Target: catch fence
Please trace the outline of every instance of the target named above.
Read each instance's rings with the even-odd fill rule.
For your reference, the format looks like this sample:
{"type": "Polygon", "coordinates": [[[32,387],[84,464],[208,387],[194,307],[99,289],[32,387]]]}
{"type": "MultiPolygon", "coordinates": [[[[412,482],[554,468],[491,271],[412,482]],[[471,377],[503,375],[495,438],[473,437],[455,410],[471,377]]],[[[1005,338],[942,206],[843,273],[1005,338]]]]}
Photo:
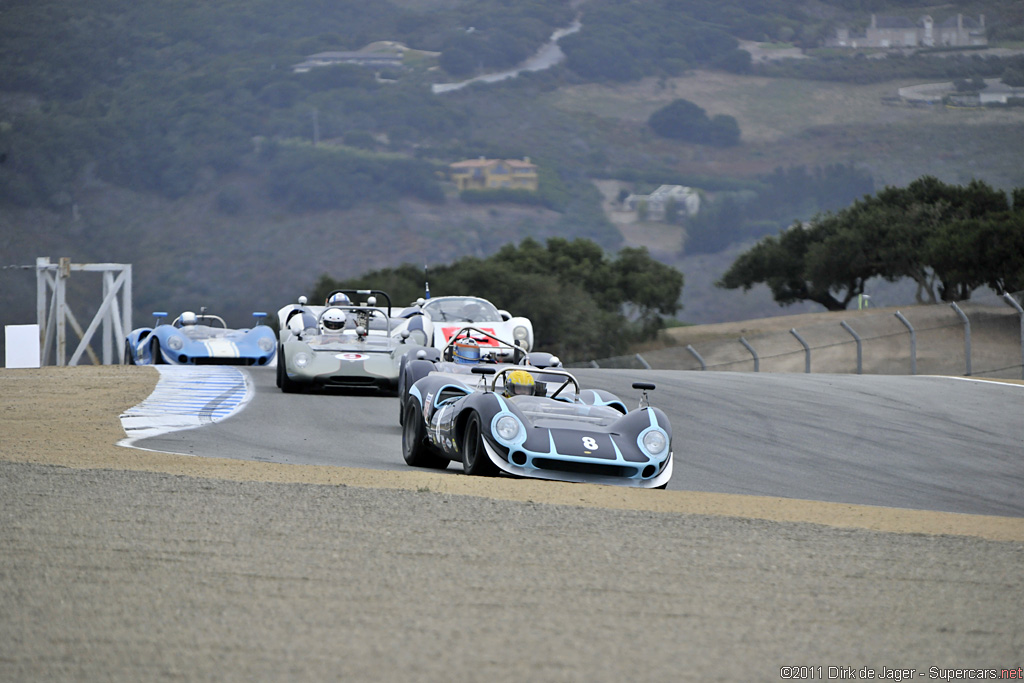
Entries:
{"type": "Polygon", "coordinates": [[[969,376],[1024,380],[1024,291],[1012,294],[992,295],[962,302],[912,306],[893,311],[852,315],[834,322],[820,323],[787,330],[662,348],[631,355],[600,359],[574,365],[581,367],[692,370],[906,375],[911,374],[969,376]]]}

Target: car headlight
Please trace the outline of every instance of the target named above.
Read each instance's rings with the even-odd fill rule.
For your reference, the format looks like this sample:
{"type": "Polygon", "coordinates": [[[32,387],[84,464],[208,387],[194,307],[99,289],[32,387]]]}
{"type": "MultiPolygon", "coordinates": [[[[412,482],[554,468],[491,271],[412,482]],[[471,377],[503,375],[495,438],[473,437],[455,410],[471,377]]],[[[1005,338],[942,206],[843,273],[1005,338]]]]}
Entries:
{"type": "Polygon", "coordinates": [[[293,364],[298,368],[305,368],[309,363],[311,359],[309,355],[303,352],[298,352],[293,357],[293,364]]]}
{"type": "Polygon", "coordinates": [[[427,335],[422,329],[417,329],[410,332],[410,338],[414,344],[422,346],[428,345],[427,335]]]}
{"type": "Polygon", "coordinates": [[[653,429],[645,434],[642,439],[643,446],[650,454],[655,455],[659,454],[665,450],[667,443],[666,436],[661,432],[653,429]]]}
{"type": "Polygon", "coordinates": [[[182,338],[178,336],[172,336],[167,339],[167,344],[170,349],[175,351],[179,351],[184,347],[184,342],[182,338]]]}
{"type": "Polygon", "coordinates": [[[518,420],[511,416],[505,415],[498,419],[495,425],[495,432],[502,440],[510,442],[516,438],[520,431],[520,425],[518,420]]]}
{"type": "Polygon", "coordinates": [[[524,326],[520,325],[515,327],[513,331],[513,335],[514,339],[525,342],[528,339],[529,335],[528,329],[524,326]]]}
{"type": "Polygon", "coordinates": [[[273,349],[274,345],[274,340],[268,337],[262,337],[258,339],[258,347],[264,352],[269,352],[273,349]]]}

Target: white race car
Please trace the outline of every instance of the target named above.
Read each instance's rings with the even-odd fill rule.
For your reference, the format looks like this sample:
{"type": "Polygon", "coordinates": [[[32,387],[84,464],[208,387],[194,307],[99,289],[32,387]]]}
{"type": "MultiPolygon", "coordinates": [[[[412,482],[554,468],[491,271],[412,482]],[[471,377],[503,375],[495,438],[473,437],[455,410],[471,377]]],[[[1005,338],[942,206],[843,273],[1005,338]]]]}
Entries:
{"type": "MultiPolygon", "coordinates": [[[[487,299],[469,296],[442,296],[417,301],[415,307],[424,319],[420,327],[428,335],[425,344],[442,351],[455,334],[467,327],[479,328],[491,336],[476,340],[485,347],[499,344],[494,338],[511,340],[527,352],[532,350],[534,342],[533,326],[529,318],[512,316],[508,311],[498,309],[487,299]]],[[[410,325],[416,316],[410,316],[408,308],[402,315],[410,325]]]]}

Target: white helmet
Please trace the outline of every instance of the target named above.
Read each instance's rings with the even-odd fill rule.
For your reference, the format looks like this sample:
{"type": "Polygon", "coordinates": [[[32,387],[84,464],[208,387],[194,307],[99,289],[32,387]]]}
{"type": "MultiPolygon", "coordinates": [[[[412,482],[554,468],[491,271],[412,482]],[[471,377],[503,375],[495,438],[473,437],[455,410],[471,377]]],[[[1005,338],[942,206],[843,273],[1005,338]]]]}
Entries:
{"type": "Polygon", "coordinates": [[[350,298],[346,294],[338,292],[334,294],[329,297],[326,303],[328,305],[347,305],[351,304],[350,298]]]}
{"type": "Polygon", "coordinates": [[[345,327],[347,316],[341,309],[333,308],[328,310],[321,316],[321,323],[324,333],[339,332],[345,327]]]}

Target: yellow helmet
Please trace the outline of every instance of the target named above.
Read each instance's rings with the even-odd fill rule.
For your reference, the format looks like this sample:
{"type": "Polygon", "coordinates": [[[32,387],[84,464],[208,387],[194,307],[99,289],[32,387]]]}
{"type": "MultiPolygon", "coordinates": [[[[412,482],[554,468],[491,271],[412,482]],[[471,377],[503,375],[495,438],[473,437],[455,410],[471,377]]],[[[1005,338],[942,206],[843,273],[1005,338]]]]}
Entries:
{"type": "Polygon", "coordinates": [[[506,376],[504,386],[504,396],[509,397],[520,395],[534,395],[535,391],[535,381],[533,377],[529,372],[522,370],[516,370],[509,372],[506,376]]]}

